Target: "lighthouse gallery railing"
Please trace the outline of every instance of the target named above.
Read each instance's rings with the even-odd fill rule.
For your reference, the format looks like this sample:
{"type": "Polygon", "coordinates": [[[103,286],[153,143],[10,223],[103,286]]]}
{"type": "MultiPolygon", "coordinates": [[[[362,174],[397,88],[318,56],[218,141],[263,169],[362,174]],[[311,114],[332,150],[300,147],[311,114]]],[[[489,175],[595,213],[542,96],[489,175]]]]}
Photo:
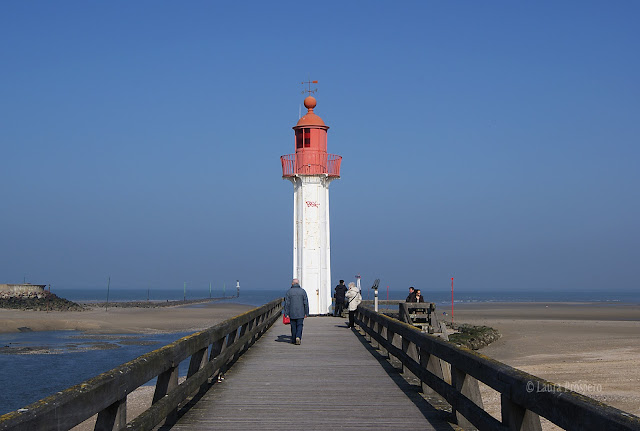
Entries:
{"type": "Polygon", "coordinates": [[[290,154],[281,156],[282,167],[283,173],[283,177],[299,175],[313,175],[324,174],[331,176],[340,177],[340,168],[342,157],[337,155],[318,152],[316,153],[304,153],[304,161],[296,154],[290,154]]]}

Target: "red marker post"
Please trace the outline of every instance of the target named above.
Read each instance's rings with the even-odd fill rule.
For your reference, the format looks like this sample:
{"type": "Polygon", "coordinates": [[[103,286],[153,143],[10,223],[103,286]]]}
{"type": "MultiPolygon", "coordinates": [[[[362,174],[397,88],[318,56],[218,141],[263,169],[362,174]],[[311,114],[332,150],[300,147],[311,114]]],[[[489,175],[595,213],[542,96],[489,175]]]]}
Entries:
{"type": "Polygon", "coordinates": [[[454,290],[453,283],[454,279],[452,276],[451,281],[451,322],[453,326],[454,316],[454,290]]]}

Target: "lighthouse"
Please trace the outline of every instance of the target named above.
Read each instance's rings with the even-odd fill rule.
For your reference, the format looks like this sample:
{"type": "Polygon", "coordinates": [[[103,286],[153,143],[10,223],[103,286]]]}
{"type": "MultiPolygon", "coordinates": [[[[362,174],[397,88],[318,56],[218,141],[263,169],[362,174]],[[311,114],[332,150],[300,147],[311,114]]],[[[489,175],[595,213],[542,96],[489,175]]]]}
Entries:
{"type": "Polygon", "coordinates": [[[317,102],[313,96],[308,96],[303,102],[308,111],[293,128],[295,132],[295,153],[281,156],[283,179],[288,179],[293,185],[293,278],[298,278],[301,286],[308,293],[310,314],[315,315],[329,314],[332,301],[330,258],[329,189],[330,182],[340,177],[340,166],[342,157],[327,153],[327,132],[329,128],[314,111],[317,102]]]}

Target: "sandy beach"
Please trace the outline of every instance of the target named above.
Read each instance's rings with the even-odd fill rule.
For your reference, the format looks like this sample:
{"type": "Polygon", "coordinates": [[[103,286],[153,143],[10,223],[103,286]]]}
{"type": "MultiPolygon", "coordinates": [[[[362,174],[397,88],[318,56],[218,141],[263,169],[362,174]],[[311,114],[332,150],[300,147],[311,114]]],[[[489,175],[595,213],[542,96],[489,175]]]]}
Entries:
{"type": "MultiPolygon", "coordinates": [[[[602,303],[552,303],[482,303],[457,305],[454,312],[455,322],[490,326],[499,330],[503,337],[479,352],[540,377],[557,383],[632,414],[640,415],[640,304],[602,303]]],[[[37,312],[0,309],[0,332],[15,332],[21,327],[27,327],[34,331],[74,329],[94,333],[141,333],[198,331],[254,307],[235,304],[212,303],[193,306],[142,309],[138,308],[96,309],[80,312],[37,312]]],[[[145,386],[129,396],[129,416],[133,417],[150,405],[153,388],[145,386]]],[[[499,394],[484,385],[481,389],[486,409],[497,418],[500,414],[499,394]]],[[[554,425],[543,421],[543,430],[557,430],[554,425]]],[[[92,429],[90,420],[75,429],[92,429]]],[[[442,316],[441,312],[450,310],[441,306],[440,317],[450,322],[451,315],[442,316]]]]}
{"type": "Polygon", "coordinates": [[[246,305],[215,302],[202,304],[157,308],[109,308],[107,312],[102,308],[94,308],[84,311],[77,312],[73,311],[63,312],[24,311],[7,309],[0,309],[0,333],[18,332],[20,328],[28,328],[34,331],[63,330],[77,330],[89,333],[112,334],[170,332],[184,332],[201,330],[255,307],[246,305]]]}
{"type": "MultiPolygon", "coordinates": [[[[635,415],[640,415],[640,304],[602,303],[478,303],[455,306],[454,317],[456,322],[490,326],[499,330],[502,335],[500,339],[479,352],[507,364],[548,380],[635,415]]],[[[482,388],[485,406],[494,416],[499,417],[499,397],[494,390],[482,388]]],[[[543,423],[545,430],[560,429],[549,423],[543,423]]],[[[443,317],[448,321],[452,319],[449,315],[443,317]]]]}

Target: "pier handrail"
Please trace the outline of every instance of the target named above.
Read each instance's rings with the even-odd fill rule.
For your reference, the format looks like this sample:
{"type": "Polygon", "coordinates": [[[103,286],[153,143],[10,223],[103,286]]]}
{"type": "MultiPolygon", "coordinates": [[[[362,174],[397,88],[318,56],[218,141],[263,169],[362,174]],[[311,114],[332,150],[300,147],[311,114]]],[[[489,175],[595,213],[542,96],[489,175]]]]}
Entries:
{"type": "Polygon", "coordinates": [[[283,298],[279,298],[259,307],[251,310],[201,331],[184,337],[170,344],[153,351],[79,384],[16,411],[0,416],[0,430],[68,430],[98,413],[95,430],[118,430],[122,429],[151,430],[166,418],[175,419],[178,406],[228,367],[256,341],[277,319],[281,311],[283,298]],[[126,396],[155,377],[157,378],[152,406],[128,424],[126,418],[126,396]],[[178,367],[181,362],[190,357],[187,379],[178,385],[178,367]]]}
{"type": "Polygon", "coordinates": [[[567,430],[640,430],[640,418],[553,383],[507,365],[472,350],[454,345],[435,336],[424,333],[410,325],[360,305],[357,309],[355,322],[366,334],[372,343],[376,344],[398,360],[426,386],[446,399],[451,406],[459,424],[465,426],[470,424],[481,430],[541,430],[540,416],[567,430]],[[501,420],[496,419],[483,409],[478,380],[501,394],[501,420]]]}

